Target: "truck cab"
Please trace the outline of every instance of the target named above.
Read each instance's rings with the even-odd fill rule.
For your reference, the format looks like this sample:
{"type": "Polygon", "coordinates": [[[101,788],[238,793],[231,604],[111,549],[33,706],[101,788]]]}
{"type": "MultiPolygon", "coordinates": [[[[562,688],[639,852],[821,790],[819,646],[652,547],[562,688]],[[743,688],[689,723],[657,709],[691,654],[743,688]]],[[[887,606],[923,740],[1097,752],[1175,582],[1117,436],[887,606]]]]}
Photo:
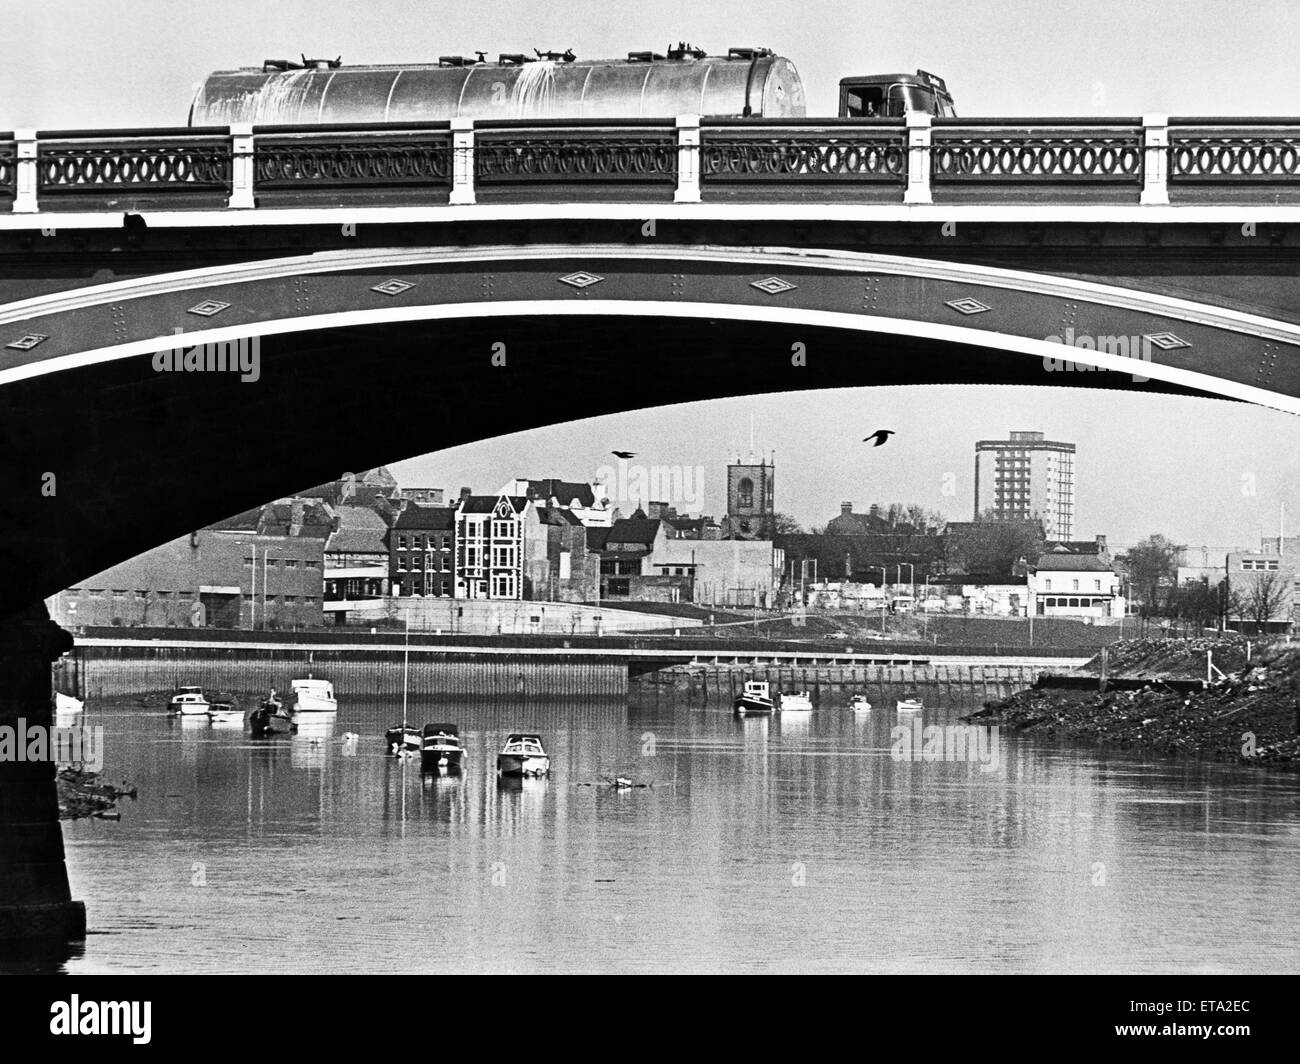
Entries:
{"type": "Polygon", "coordinates": [[[843,118],[904,117],[914,113],[922,113],[937,117],[956,117],[952,98],[942,78],[919,69],[915,75],[895,74],[847,77],[840,81],[839,106],[838,115],[843,118]]]}

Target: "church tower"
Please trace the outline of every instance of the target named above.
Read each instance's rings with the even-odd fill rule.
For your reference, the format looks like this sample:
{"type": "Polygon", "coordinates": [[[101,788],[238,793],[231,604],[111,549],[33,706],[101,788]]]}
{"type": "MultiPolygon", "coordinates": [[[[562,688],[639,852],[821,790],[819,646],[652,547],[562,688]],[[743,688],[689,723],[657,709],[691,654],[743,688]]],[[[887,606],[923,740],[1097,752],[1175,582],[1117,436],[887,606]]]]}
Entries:
{"type": "Polygon", "coordinates": [[[732,539],[771,540],[775,532],[774,483],[774,455],[755,462],[752,452],[749,461],[744,463],[738,459],[727,467],[727,507],[725,536],[732,539]]]}

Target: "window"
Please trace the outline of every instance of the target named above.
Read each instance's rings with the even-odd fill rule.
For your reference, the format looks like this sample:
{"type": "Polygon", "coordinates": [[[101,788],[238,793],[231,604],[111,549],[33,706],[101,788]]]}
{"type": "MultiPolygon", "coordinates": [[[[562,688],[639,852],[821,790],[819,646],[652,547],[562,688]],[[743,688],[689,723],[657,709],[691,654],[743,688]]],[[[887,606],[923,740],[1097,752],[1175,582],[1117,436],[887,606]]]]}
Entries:
{"type": "Polygon", "coordinates": [[[304,563],[304,568],[313,569],[319,568],[319,561],[312,559],[307,559],[304,563]]]}
{"type": "Polygon", "coordinates": [[[1079,590],[1079,580],[1075,578],[1072,582],[1072,590],[1079,590]]]}
{"type": "Polygon", "coordinates": [[[752,508],[753,504],[753,496],[754,486],[752,480],[746,477],[740,480],[737,487],[738,495],[737,505],[741,508],[752,508]]]}
{"type": "Polygon", "coordinates": [[[512,539],[515,537],[514,522],[510,521],[492,521],[492,537],[496,539],[512,539]]]}
{"type": "Polygon", "coordinates": [[[1045,580],[1045,590],[1050,591],[1052,590],[1052,582],[1050,578],[1045,580]]]}
{"type": "Polygon", "coordinates": [[[298,564],[297,560],[293,559],[286,559],[284,562],[284,566],[287,568],[297,568],[298,564]]]}
{"type": "Polygon", "coordinates": [[[1099,591],[1102,589],[1101,579],[1094,580],[1094,590],[1099,591]]]}
{"type": "Polygon", "coordinates": [[[516,565],[515,549],[513,545],[503,546],[492,546],[492,566],[498,568],[512,568],[516,565]]]}
{"type": "Polygon", "coordinates": [[[404,535],[399,535],[397,538],[397,545],[400,550],[408,547],[408,537],[404,535]]]}
{"type": "Polygon", "coordinates": [[[396,561],[396,571],[399,572],[407,572],[407,560],[405,555],[398,555],[396,561]]]}

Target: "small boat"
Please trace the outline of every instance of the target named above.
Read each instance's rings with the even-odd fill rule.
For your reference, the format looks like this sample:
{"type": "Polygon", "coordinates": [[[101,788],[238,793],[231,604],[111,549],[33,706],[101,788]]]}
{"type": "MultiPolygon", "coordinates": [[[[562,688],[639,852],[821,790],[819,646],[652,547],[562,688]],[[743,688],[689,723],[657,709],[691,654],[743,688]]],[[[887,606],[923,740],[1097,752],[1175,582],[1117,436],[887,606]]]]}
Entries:
{"type": "Polygon", "coordinates": [[[422,747],[422,738],[419,730],[411,726],[403,724],[388,728],[385,733],[385,739],[390,754],[397,755],[403,753],[420,751],[422,747]]]}
{"type": "Polygon", "coordinates": [[[206,716],[209,708],[209,703],[203,692],[202,688],[197,686],[181,686],[176,689],[169,703],[169,711],[170,715],[193,716],[201,715],[206,716]]]}
{"type": "Polygon", "coordinates": [[[779,700],[779,711],[784,712],[812,712],[813,706],[809,693],[805,691],[800,693],[781,694],[779,700]]]}
{"type": "Polygon", "coordinates": [[[737,715],[756,714],[772,714],[775,709],[775,704],[771,696],[769,683],[760,681],[746,681],[742,694],[733,701],[733,710],[737,715]]]}
{"type": "Polygon", "coordinates": [[[301,714],[336,714],[338,706],[331,680],[309,678],[292,679],[291,688],[290,717],[296,718],[301,714]]]}
{"type": "Polygon", "coordinates": [[[421,768],[426,771],[434,771],[441,767],[458,770],[466,753],[456,724],[428,724],[424,726],[421,738],[421,768]]]}
{"type": "Polygon", "coordinates": [[[84,711],[84,701],[56,691],[55,696],[54,712],[56,718],[73,718],[84,711]]]}
{"type": "Polygon", "coordinates": [[[508,737],[504,746],[497,759],[498,773],[503,776],[539,777],[548,775],[550,763],[539,736],[535,734],[519,733],[512,733],[508,737]]]}
{"type": "Polygon", "coordinates": [[[280,733],[290,732],[291,721],[280,700],[273,691],[269,696],[261,700],[257,709],[253,710],[249,718],[250,731],[253,737],[260,737],[280,733]]]}
{"type": "Polygon", "coordinates": [[[864,695],[856,695],[851,698],[849,709],[856,712],[869,712],[872,708],[870,703],[864,695]]]}
{"type": "Polygon", "coordinates": [[[213,699],[208,710],[209,721],[214,724],[242,724],[244,719],[244,711],[233,698],[220,696],[213,699]]]}
{"type": "Polygon", "coordinates": [[[919,698],[911,697],[904,699],[898,700],[896,704],[896,708],[898,712],[922,712],[924,708],[922,701],[919,698]]]}

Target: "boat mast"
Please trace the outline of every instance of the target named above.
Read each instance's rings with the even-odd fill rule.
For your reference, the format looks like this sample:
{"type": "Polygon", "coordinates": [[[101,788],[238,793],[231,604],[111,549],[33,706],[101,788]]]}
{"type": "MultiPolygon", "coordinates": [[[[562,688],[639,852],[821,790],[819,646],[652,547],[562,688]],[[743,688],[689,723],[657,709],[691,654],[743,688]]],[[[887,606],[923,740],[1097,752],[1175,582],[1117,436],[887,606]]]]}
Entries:
{"type": "Polygon", "coordinates": [[[402,726],[405,731],[408,724],[407,708],[409,665],[409,627],[410,613],[409,608],[405,614],[405,633],[404,656],[403,687],[403,717],[402,726]]]}

